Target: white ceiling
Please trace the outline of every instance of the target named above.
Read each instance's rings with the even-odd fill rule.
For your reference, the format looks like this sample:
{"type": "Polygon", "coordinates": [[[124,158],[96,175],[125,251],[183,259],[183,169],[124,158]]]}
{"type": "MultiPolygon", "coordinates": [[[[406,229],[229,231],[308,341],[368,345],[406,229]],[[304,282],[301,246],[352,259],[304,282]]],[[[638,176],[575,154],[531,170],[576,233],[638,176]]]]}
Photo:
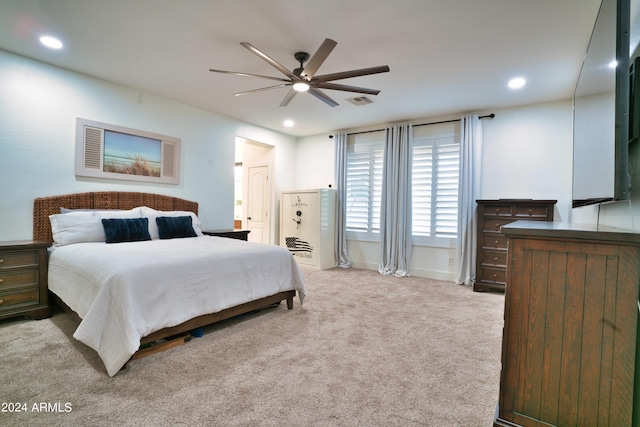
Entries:
{"type": "Polygon", "coordinates": [[[0,0],[0,49],[121,84],[295,136],[311,135],[427,117],[467,113],[571,98],[601,0],[181,0],[0,0]],[[342,84],[380,89],[380,95],[368,97],[375,103],[357,107],[344,100],[358,94],[326,90],[340,105],[332,108],[307,93],[298,94],[287,107],[278,107],[289,88],[281,88],[234,98],[233,93],[274,85],[274,81],[208,72],[212,68],[281,77],[278,71],[239,44],[245,40],[291,70],[299,66],[292,55],[300,50],[313,54],[326,37],[339,43],[319,70],[317,75],[388,64],[391,72],[337,81],[342,84]],[[46,50],[37,40],[43,34],[57,35],[65,45],[61,51],[46,50]],[[524,76],[528,82],[526,88],[512,92],[505,84],[513,76],[524,76]],[[285,118],[297,122],[293,129],[282,126],[285,118]]]}

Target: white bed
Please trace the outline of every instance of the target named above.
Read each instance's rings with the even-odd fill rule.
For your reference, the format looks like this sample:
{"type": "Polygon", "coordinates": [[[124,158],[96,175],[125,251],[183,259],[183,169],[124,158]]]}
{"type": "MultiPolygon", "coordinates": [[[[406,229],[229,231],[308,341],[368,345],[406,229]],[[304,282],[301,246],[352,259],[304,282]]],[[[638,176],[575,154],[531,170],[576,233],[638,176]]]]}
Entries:
{"type": "MultiPolygon", "coordinates": [[[[259,307],[286,299],[291,309],[293,295],[297,294],[301,304],[305,297],[304,279],[291,253],[282,247],[227,238],[202,235],[199,229],[196,237],[108,243],[101,241],[84,241],[91,233],[98,234],[94,223],[81,231],[82,238],[78,240],[77,228],[60,226],[54,220],[70,222],[68,214],[50,215],[56,243],[51,247],[48,268],[48,285],[50,291],[81,319],[74,337],[96,351],[102,359],[109,375],[114,376],[138,350],[144,337],[154,336],[159,331],[172,331],[175,326],[182,331],[209,323],[207,316],[241,307],[240,313],[250,311],[252,302],[260,302],[259,307]],[[56,227],[64,233],[56,235],[56,227]]],[[[118,215],[104,214],[109,217],[118,215]]]]}

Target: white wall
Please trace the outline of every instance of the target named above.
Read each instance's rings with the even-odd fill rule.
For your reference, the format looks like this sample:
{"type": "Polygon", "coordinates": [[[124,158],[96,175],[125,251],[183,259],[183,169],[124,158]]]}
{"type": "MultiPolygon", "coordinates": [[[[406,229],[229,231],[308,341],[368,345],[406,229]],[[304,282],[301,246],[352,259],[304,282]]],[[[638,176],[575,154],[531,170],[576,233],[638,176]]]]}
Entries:
{"type": "Polygon", "coordinates": [[[572,102],[568,101],[533,105],[497,111],[495,119],[483,121],[484,138],[481,188],[479,198],[484,199],[510,198],[557,199],[554,221],[568,221],[571,206],[572,164],[572,102]]]}
{"type": "Polygon", "coordinates": [[[330,185],[335,189],[335,172],[334,168],[335,160],[334,140],[329,138],[329,134],[322,134],[303,138],[299,138],[297,146],[296,157],[296,165],[297,169],[296,180],[296,189],[307,189],[326,188],[330,185]]]}
{"type": "MultiPolygon", "coordinates": [[[[240,136],[277,147],[276,162],[286,164],[295,161],[295,138],[234,120],[164,98],[38,62],[0,50],[0,189],[0,240],[31,239],[33,198],[86,191],[137,191],[159,193],[197,201],[201,205],[199,215],[205,229],[233,228],[233,197],[235,137],[240,136]],[[74,171],[75,122],[79,117],[176,137],[182,139],[181,181],[179,185],[155,184],[75,177],[74,171]]],[[[275,176],[276,187],[282,182],[289,183],[295,181],[295,170],[280,167],[275,176]]]]}
{"type": "MultiPolygon", "coordinates": [[[[496,113],[495,119],[483,121],[484,139],[482,169],[481,193],[478,198],[529,198],[558,200],[554,216],[557,221],[568,220],[571,203],[572,121],[572,103],[568,100],[561,102],[542,104],[509,109],[481,112],[480,114],[496,113]]],[[[297,157],[297,180],[301,188],[314,188],[333,183],[334,165],[333,143],[326,134],[299,139],[297,157]]],[[[441,248],[414,246],[410,269],[411,275],[454,281],[457,265],[455,247],[441,248]]],[[[354,267],[378,270],[378,243],[348,240],[348,251],[354,267]]],[[[414,124],[432,122],[458,118],[449,116],[411,120],[414,124]]]]}

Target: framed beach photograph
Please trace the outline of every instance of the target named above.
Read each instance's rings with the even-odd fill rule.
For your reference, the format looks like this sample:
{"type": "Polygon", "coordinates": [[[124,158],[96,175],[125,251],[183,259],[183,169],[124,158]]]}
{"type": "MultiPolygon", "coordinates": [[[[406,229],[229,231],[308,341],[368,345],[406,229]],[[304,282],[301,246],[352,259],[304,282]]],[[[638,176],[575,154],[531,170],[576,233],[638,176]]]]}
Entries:
{"type": "Polygon", "coordinates": [[[78,118],[76,126],[76,151],[75,174],[79,176],[114,179],[174,184],[178,184],[180,175],[180,139],[163,135],[78,118]]]}

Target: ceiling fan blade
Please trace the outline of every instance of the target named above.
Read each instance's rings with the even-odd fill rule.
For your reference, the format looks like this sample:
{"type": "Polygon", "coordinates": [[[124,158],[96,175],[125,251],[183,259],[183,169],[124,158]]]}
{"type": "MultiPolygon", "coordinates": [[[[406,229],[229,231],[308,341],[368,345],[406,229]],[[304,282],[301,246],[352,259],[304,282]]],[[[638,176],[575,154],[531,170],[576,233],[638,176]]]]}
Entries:
{"type": "Polygon", "coordinates": [[[326,38],[323,42],[318,49],[309,60],[301,73],[309,79],[310,79],[314,76],[317,71],[338,43],[333,40],[326,38]]]}
{"type": "Polygon", "coordinates": [[[280,107],[284,107],[288,105],[289,103],[295,96],[298,92],[292,88],[285,97],[279,106],[280,107]]]}
{"type": "Polygon", "coordinates": [[[323,82],[367,75],[382,73],[391,71],[387,65],[381,66],[347,71],[317,76],[312,79],[312,83],[319,82],[323,82]]]}
{"type": "Polygon", "coordinates": [[[248,42],[241,42],[240,44],[255,54],[285,75],[290,78],[294,80],[299,80],[301,79],[276,61],[271,58],[267,55],[256,48],[248,42]]]}
{"type": "Polygon", "coordinates": [[[380,94],[380,90],[371,89],[359,87],[345,85],[337,84],[327,82],[315,83],[313,87],[324,89],[336,90],[367,94],[376,95],[380,94]]]}
{"type": "Polygon", "coordinates": [[[270,90],[284,87],[289,86],[291,86],[291,82],[287,84],[282,84],[263,88],[246,91],[233,94],[235,95],[233,96],[239,96],[247,94],[255,93],[270,90]]]}
{"type": "Polygon", "coordinates": [[[308,93],[309,93],[327,104],[332,107],[333,107],[340,105],[332,99],[321,91],[313,87],[310,87],[308,93]]]}
{"type": "Polygon", "coordinates": [[[229,74],[236,75],[240,76],[255,77],[273,80],[280,81],[289,82],[289,80],[281,78],[274,77],[261,75],[247,73],[228,71],[212,69],[209,69],[209,71],[213,72],[229,74]]]}

